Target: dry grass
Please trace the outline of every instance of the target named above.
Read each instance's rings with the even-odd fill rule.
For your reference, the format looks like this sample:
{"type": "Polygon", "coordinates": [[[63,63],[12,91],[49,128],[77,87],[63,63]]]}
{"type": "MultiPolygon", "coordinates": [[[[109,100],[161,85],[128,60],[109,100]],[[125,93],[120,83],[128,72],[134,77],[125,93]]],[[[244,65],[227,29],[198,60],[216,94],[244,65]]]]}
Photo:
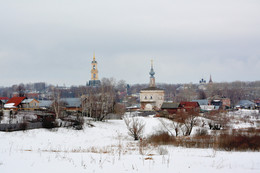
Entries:
{"type": "Polygon", "coordinates": [[[170,133],[167,132],[159,132],[159,133],[151,135],[147,140],[150,144],[151,143],[158,145],[163,145],[174,144],[176,139],[174,139],[176,138],[168,134],[170,133]]]}
{"type": "Polygon", "coordinates": [[[200,131],[194,136],[193,137],[187,136],[176,137],[176,138],[171,136],[167,133],[161,133],[155,134],[151,136],[147,139],[148,142],[155,145],[171,145],[184,147],[189,148],[211,148],[220,150],[233,151],[245,151],[249,150],[254,151],[260,151],[260,129],[252,128],[244,128],[246,129],[232,130],[231,133],[227,130],[222,130],[222,133],[219,135],[213,134],[215,135],[209,135],[206,133],[200,131]]]}
{"type": "Polygon", "coordinates": [[[153,158],[152,157],[149,157],[145,158],[145,160],[153,160],[153,158]]]}
{"type": "Polygon", "coordinates": [[[238,151],[245,151],[249,150],[256,151],[260,151],[260,136],[255,134],[256,135],[251,135],[251,136],[239,134],[233,135],[225,134],[221,134],[218,139],[218,147],[219,149],[223,149],[227,151],[235,150],[238,151]]]}

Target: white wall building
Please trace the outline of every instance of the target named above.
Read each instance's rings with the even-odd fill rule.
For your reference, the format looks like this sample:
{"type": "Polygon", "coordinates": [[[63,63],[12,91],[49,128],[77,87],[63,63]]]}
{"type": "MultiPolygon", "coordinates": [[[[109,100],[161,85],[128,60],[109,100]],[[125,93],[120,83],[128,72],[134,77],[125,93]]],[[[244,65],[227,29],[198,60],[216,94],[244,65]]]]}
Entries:
{"type": "Polygon", "coordinates": [[[140,92],[140,96],[141,110],[149,111],[156,110],[160,109],[164,101],[164,90],[157,88],[155,84],[155,76],[154,78],[155,73],[153,67],[153,63],[151,63],[151,69],[149,75],[150,73],[150,83],[149,87],[141,90],[140,92]]]}

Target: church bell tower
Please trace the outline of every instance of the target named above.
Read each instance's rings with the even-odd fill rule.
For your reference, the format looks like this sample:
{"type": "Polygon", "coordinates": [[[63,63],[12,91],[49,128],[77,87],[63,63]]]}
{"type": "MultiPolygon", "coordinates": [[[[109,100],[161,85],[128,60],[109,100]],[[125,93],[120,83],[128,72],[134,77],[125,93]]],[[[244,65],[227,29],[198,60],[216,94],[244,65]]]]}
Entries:
{"type": "Polygon", "coordinates": [[[91,63],[91,79],[87,85],[90,86],[99,86],[101,83],[98,77],[98,71],[97,64],[98,64],[95,57],[95,53],[94,53],[92,62],[91,63]]]}
{"type": "Polygon", "coordinates": [[[98,76],[97,61],[95,59],[95,54],[94,52],[93,59],[93,60],[91,64],[92,67],[91,72],[91,80],[98,80],[98,76]]]}
{"type": "Polygon", "coordinates": [[[151,68],[149,73],[150,75],[150,85],[148,86],[152,87],[155,87],[155,76],[154,78],[155,73],[153,67],[153,60],[151,60],[151,68]]]}

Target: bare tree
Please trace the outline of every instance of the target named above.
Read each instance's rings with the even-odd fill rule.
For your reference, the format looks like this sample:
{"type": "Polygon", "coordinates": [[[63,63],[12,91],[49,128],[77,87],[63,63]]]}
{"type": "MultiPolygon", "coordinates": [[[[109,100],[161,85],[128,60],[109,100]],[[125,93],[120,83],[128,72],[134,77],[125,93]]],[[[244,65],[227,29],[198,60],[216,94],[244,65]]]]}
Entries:
{"type": "Polygon", "coordinates": [[[196,99],[197,95],[196,91],[195,86],[194,86],[191,84],[186,84],[184,85],[183,85],[182,89],[179,90],[175,98],[174,99],[175,102],[186,101],[190,101],[196,99]]]}
{"type": "Polygon", "coordinates": [[[125,113],[126,109],[124,105],[122,104],[116,103],[114,107],[114,113],[119,115],[123,115],[125,113]]]}
{"type": "Polygon", "coordinates": [[[124,80],[119,80],[116,85],[116,89],[121,92],[127,91],[126,90],[127,85],[126,82],[124,80]]]}
{"type": "Polygon", "coordinates": [[[197,119],[198,121],[197,117],[199,116],[199,112],[194,110],[190,110],[190,111],[182,113],[180,117],[178,117],[181,122],[183,122],[184,126],[182,129],[183,133],[185,136],[189,136],[191,133],[193,128],[197,123],[197,119]]]}
{"type": "Polygon", "coordinates": [[[102,81],[101,86],[97,87],[86,87],[85,90],[85,95],[82,96],[82,107],[83,111],[86,115],[91,117],[98,121],[103,121],[106,116],[110,113],[114,113],[115,99],[115,95],[116,97],[114,86],[114,80],[105,78],[102,81]]]}
{"type": "Polygon", "coordinates": [[[171,136],[174,136],[173,130],[175,133],[176,138],[178,136],[179,136],[180,133],[183,125],[184,124],[176,120],[171,119],[173,120],[170,122],[169,123],[164,120],[165,119],[160,118],[159,120],[161,123],[165,131],[166,130],[169,134],[170,132],[171,136]]]}
{"type": "Polygon", "coordinates": [[[17,90],[19,97],[24,97],[25,95],[25,87],[23,83],[19,84],[19,86],[17,88],[17,90]]]}
{"type": "Polygon", "coordinates": [[[182,132],[183,135],[188,136],[191,134],[193,128],[197,123],[197,117],[199,116],[199,112],[194,110],[184,111],[185,110],[180,110],[175,114],[169,115],[167,118],[173,122],[171,123],[167,123],[163,120],[160,120],[165,130],[167,130],[172,136],[174,133],[171,131],[175,131],[175,136],[177,136],[182,132]]]}
{"type": "Polygon", "coordinates": [[[52,98],[51,98],[53,102],[52,103],[51,108],[54,112],[55,113],[55,117],[56,119],[59,118],[59,117],[61,113],[61,106],[60,102],[61,104],[60,99],[60,92],[57,88],[53,88],[52,93],[52,98]]]}
{"type": "Polygon", "coordinates": [[[206,93],[202,90],[198,90],[198,99],[206,99],[207,97],[206,98],[206,93]]]}
{"type": "Polygon", "coordinates": [[[135,141],[136,140],[139,140],[142,136],[145,125],[145,123],[137,117],[133,117],[129,118],[130,117],[125,117],[124,120],[126,125],[129,132],[129,135],[133,137],[135,141]]]}

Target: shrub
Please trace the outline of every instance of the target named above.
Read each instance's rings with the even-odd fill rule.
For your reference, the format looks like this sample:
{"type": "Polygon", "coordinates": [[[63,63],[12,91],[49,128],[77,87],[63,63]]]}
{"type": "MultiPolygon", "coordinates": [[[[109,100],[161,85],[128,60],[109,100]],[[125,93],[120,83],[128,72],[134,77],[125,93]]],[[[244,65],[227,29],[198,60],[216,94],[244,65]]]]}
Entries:
{"type": "Polygon", "coordinates": [[[139,140],[142,136],[145,125],[145,123],[137,117],[128,118],[126,117],[125,116],[124,120],[128,130],[130,137],[131,135],[134,139],[135,140],[139,140]]]}
{"type": "Polygon", "coordinates": [[[0,124],[3,118],[3,113],[4,112],[0,111],[0,124]]]}
{"type": "Polygon", "coordinates": [[[22,122],[21,124],[20,122],[19,128],[22,130],[27,130],[28,127],[28,123],[26,122],[22,122]]]}
{"type": "Polygon", "coordinates": [[[73,128],[77,130],[82,130],[83,128],[84,122],[84,118],[79,116],[77,116],[77,118],[75,122],[74,123],[73,128]]]}
{"type": "Polygon", "coordinates": [[[260,136],[256,135],[251,136],[241,135],[240,134],[236,135],[221,134],[218,139],[218,148],[223,149],[227,151],[235,150],[240,151],[251,150],[255,151],[259,151],[260,149],[260,145],[259,140],[260,142],[260,136]]]}
{"type": "Polygon", "coordinates": [[[186,137],[179,137],[176,141],[176,145],[179,146],[190,148],[210,148],[212,147],[213,149],[215,142],[215,138],[209,135],[205,135],[205,136],[186,137]]]}
{"type": "Polygon", "coordinates": [[[44,128],[50,129],[56,127],[56,124],[54,120],[50,117],[47,117],[43,119],[42,124],[43,128],[44,128]]]}
{"type": "Polygon", "coordinates": [[[148,140],[150,143],[159,144],[165,145],[170,144],[174,144],[175,140],[175,137],[168,134],[170,133],[167,132],[161,132],[154,134],[149,137],[148,140]]]}

